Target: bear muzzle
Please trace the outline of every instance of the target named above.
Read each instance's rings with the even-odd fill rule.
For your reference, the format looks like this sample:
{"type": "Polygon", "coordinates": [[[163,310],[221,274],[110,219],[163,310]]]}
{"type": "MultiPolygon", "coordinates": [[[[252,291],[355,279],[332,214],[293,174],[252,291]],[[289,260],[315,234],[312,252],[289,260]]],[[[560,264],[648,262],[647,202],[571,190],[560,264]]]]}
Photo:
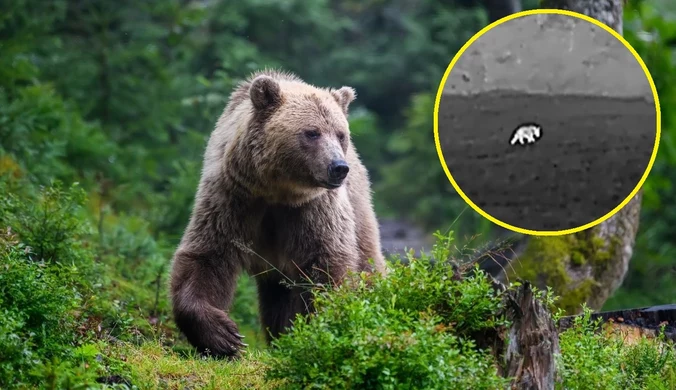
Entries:
{"type": "Polygon", "coordinates": [[[349,171],[349,167],[347,163],[343,160],[334,160],[329,164],[328,169],[328,175],[327,188],[331,189],[340,187],[341,186],[349,171]]]}

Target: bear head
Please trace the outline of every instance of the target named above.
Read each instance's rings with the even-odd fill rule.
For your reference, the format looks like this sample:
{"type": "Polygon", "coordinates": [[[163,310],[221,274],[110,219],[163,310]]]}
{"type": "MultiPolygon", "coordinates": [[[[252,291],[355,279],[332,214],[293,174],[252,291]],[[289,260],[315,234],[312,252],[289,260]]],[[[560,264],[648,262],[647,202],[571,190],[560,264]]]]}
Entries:
{"type": "Polygon", "coordinates": [[[263,73],[254,77],[248,90],[252,113],[246,144],[250,146],[249,156],[261,183],[267,187],[265,191],[287,199],[307,200],[327,191],[341,187],[348,176],[350,168],[346,157],[351,146],[350,133],[347,117],[349,104],[357,97],[354,88],[344,86],[338,89],[323,89],[307,84],[293,76],[263,73]]]}

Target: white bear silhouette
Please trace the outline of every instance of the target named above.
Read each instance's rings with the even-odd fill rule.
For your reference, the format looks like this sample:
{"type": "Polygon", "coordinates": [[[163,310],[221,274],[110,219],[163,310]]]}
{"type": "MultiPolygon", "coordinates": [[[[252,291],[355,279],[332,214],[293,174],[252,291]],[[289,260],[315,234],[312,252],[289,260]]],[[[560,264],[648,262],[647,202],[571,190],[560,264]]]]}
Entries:
{"type": "Polygon", "coordinates": [[[510,144],[514,146],[517,142],[522,145],[535,143],[542,135],[541,126],[534,124],[523,124],[518,127],[512,134],[510,144]]]}

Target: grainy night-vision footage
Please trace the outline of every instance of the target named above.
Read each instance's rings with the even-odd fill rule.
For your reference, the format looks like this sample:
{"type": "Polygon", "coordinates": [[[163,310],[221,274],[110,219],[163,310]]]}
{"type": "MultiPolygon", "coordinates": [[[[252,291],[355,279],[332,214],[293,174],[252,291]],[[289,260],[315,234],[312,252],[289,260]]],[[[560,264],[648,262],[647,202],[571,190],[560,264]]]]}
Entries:
{"type": "Polygon", "coordinates": [[[452,183],[476,211],[507,228],[523,232],[562,233],[586,228],[608,217],[635,194],[648,171],[657,146],[658,115],[654,89],[641,63],[612,31],[590,21],[568,15],[540,14],[522,16],[505,22],[482,34],[455,57],[440,92],[437,110],[437,146],[452,183]]]}

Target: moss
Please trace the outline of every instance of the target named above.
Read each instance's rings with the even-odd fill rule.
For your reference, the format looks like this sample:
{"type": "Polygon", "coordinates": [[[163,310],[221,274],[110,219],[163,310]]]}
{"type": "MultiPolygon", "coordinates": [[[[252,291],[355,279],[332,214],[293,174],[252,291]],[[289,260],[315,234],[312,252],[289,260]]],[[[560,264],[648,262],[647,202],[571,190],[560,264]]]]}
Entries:
{"type": "Polygon", "coordinates": [[[579,266],[586,264],[586,260],[585,255],[577,251],[574,251],[571,255],[571,260],[572,264],[579,266]]]}
{"type": "Polygon", "coordinates": [[[583,273],[586,267],[592,267],[590,274],[596,276],[601,274],[618,244],[612,241],[610,249],[605,249],[606,241],[594,234],[594,230],[589,230],[582,233],[571,235],[552,237],[533,237],[530,242],[525,252],[514,265],[514,270],[512,274],[535,283],[542,288],[550,286],[560,298],[558,305],[568,313],[578,312],[582,304],[588,301],[599,284],[594,277],[574,281],[568,273],[568,269],[580,269],[583,273]]]}
{"type": "Polygon", "coordinates": [[[589,246],[591,250],[589,258],[593,263],[595,265],[600,265],[605,263],[610,260],[614,251],[618,244],[618,239],[611,240],[611,244],[609,248],[605,248],[606,244],[605,240],[597,236],[593,236],[590,240],[589,246]]]}
{"type": "Polygon", "coordinates": [[[593,288],[597,285],[596,281],[590,278],[588,278],[580,282],[575,288],[565,287],[563,294],[560,294],[560,299],[557,303],[557,307],[561,308],[567,313],[576,313],[580,311],[582,303],[586,302],[593,292],[593,288]]]}
{"type": "Polygon", "coordinates": [[[519,261],[515,265],[514,272],[521,278],[540,284],[545,284],[554,287],[558,285],[566,284],[570,281],[565,268],[565,259],[570,252],[570,245],[568,236],[562,236],[558,237],[532,237],[524,254],[519,257],[519,261]]]}

